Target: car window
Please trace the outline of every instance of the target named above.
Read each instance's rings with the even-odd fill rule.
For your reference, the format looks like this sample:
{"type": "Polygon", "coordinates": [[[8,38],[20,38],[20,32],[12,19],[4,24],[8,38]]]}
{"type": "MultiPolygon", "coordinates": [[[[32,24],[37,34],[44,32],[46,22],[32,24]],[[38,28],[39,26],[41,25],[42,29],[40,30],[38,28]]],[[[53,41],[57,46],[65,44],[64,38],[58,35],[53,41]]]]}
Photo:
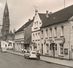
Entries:
{"type": "Polygon", "coordinates": [[[34,52],[32,52],[32,54],[37,54],[34,52]]]}

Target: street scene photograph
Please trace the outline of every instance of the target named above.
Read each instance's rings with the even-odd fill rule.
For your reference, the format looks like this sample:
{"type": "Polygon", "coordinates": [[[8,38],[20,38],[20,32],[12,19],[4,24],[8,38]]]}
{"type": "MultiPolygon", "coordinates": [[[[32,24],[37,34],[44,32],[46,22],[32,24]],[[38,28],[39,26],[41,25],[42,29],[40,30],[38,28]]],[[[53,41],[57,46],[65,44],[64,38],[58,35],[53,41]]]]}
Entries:
{"type": "Polygon", "coordinates": [[[0,0],[0,68],[73,68],[73,0],[0,0]]]}

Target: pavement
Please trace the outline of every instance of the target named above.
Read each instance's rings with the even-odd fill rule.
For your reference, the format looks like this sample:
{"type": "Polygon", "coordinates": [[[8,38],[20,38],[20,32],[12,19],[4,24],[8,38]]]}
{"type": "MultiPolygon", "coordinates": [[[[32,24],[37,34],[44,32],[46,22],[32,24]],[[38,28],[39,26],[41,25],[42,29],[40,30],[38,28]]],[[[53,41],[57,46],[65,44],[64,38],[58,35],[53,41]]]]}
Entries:
{"type": "MultiPolygon", "coordinates": [[[[62,65],[66,66],[73,67],[73,60],[67,60],[55,58],[52,57],[40,56],[40,60],[47,62],[49,62],[62,65]]],[[[6,51],[12,54],[15,54],[20,56],[24,56],[24,53],[11,51],[11,50],[6,51]]]]}
{"type": "Polygon", "coordinates": [[[24,53],[16,51],[11,50],[7,50],[7,52],[13,54],[21,56],[24,56],[24,53]]]}

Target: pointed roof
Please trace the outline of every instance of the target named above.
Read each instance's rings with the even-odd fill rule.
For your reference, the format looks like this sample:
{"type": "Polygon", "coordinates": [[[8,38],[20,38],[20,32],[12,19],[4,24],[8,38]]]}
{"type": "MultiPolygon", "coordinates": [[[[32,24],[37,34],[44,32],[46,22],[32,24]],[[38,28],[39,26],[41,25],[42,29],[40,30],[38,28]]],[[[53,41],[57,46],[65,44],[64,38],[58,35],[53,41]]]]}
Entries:
{"type": "Polygon", "coordinates": [[[4,10],[4,14],[9,14],[8,5],[6,0],[6,2],[4,10]]]}
{"type": "Polygon", "coordinates": [[[28,21],[23,25],[21,25],[23,26],[19,28],[15,33],[17,33],[23,31],[24,29],[25,28],[30,25],[33,21],[33,19],[28,21]]]}
{"type": "Polygon", "coordinates": [[[46,27],[54,24],[64,23],[62,22],[66,21],[73,16],[73,5],[72,5],[68,7],[58,11],[54,13],[50,14],[48,18],[47,19],[46,14],[39,13],[40,19],[41,19],[43,24],[42,23],[42,27],[46,27]]]}

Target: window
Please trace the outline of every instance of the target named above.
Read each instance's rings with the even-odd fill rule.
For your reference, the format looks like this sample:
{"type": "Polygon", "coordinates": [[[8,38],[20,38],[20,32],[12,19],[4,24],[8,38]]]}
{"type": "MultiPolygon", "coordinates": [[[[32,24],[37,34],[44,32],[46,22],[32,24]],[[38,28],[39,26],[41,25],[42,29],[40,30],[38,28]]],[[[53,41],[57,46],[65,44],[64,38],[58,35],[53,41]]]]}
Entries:
{"type": "Polygon", "coordinates": [[[43,30],[41,32],[43,35],[43,30]]]}
{"type": "Polygon", "coordinates": [[[36,25],[38,25],[38,21],[36,21],[36,25]]]}
{"type": "Polygon", "coordinates": [[[50,28],[50,37],[52,37],[52,28],[50,28]]]}
{"type": "Polygon", "coordinates": [[[34,37],[34,34],[33,35],[34,37]]]}
{"type": "Polygon", "coordinates": [[[38,36],[40,36],[40,33],[38,33],[38,36]]]}
{"type": "Polygon", "coordinates": [[[63,54],[63,44],[60,44],[60,54],[63,54]]]}
{"type": "Polygon", "coordinates": [[[57,27],[55,27],[54,30],[54,37],[57,37],[57,27]]]}
{"type": "Polygon", "coordinates": [[[50,50],[53,50],[53,47],[50,43],[50,50]]]}
{"type": "Polygon", "coordinates": [[[43,29],[41,32],[41,39],[43,39],[43,29]]]}
{"type": "Polygon", "coordinates": [[[40,23],[41,25],[41,22],[40,23]]]}
{"type": "Polygon", "coordinates": [[[46,48],[48,54],[49,51],[49,44],[46,44],[46,48]]]}
{"type": "Polygon", "coordinates": [[[37,32],[36,35],[37,37],[37,32]]]}
{"type": "Polygon", "coordinates": [[[38,25],[38,21],[36,21],[35,23],[36,27],[38,25]]]}
{"type": "Polygon", "coordinates": [[[57,50],[57,44],[55,44],[55,50],[57,50]]]}
{"type": "Polygon", "coordinates": [[[48,29],[46,29],[46,34],[48,37],[48,29]]]}
{"type": "Polygon", "coordinates": [[[61,26],[61,36],[64,36],[64,26],[61,26]]]}
{"type": "Polygon", "coordinates": [[[12,44],[13,43],[9,42],[8,46],[12,46],[12,44]]]}
{"type": "Polygon", "coordinates": [[[68,49],[66,47],[64,50],[64,54],[67,55],[68,55],[68,49]]]}

